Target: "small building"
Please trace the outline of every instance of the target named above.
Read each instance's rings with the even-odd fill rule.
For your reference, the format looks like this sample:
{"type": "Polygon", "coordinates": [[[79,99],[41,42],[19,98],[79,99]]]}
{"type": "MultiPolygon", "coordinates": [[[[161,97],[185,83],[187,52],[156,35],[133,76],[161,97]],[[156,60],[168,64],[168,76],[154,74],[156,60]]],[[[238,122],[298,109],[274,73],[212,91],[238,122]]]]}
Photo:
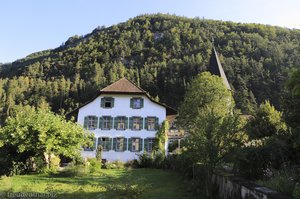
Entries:
{"type": "MultiPolygon", "coordinates": [[[[138,155],[144,152],[151,152],[153,148],[154,140],[156,133],[163,121],[165,121],[168,116],[177,114],[176,110],[166,105],[156,101],[152,98],[142,89],[126,78],[122,78],[116,82],[100,90],[97,96],[82,106],[77,109],[77,122],[95,134],[94,148],[85,148],[82,152],[82,156],[86,158],[91,157],[95,157],[97,145],[101,145],[103,148],[102,158],[108,161],[114,161],[118,160],[124,162],[139,158],[138,155]]],[[[167,152],[167,142],[165,148],[167,152]]]]}

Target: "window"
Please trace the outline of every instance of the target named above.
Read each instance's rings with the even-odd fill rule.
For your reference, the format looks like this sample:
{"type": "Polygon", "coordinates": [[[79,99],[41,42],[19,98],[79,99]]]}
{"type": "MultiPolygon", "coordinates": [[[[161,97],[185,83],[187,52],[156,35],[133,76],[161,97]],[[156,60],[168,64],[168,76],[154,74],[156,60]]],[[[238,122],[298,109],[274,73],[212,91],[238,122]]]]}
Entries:
{"type": "Polygon", "coordinates": [[[127,125],[128,121],[128,118],[123,116],[118,116],[120,117],[116,117],[115,120],[115,129],[119,130],[123,130],[127,129],[128,123],[127,125]]]}
{"type": "Polygon", "coordinates": [[[110,97],[103,97],[105,98],[101,98],[101,107],[104,108],[110,108],[114,107],[114,98],[110,97]]]}
{"type": "Polygon", "coordinates": [[[143,103],[144,105],[143,100],[143,98],[131,98],[130,103],[130,107],[134,109],[138,109],[143,108],[143,103]]]}
{"type": "Polygon", "coordinates": [[[155,118],[151,117],[149,117],[148,120],[148,125],[147,123],[148,127],[148,130],[155,130],[155,118]]]}
{"type": "Polygon", "coordinates": [[[107,137],[99,137],[98,140],[98,147],[100,144],[103,148],[103,151],[107,151],[111,150],[111,143],[112,139],[107,137]]]}
{"type": "Polygon", "coordinates": [[[131,151],[136,152],[137,151],[141,151],[139,149],[140,143],[140,139],[138,138],[132,138],[132,146],[131,151]]]}
{"type": "Polygon", "coordinates": [[[122,137],[118,138],[114,138],[114,150],[118,152],[121,152],[126,150],[127,148],[127,139],[122,137]]]}
{"type": "Polygon", "coordinates": [[[154,144],[155,139],[153,138],[146,138],[148,139],[144,139],[144,147],[145,151],[150,152],[152,152],[154,144]]]}
{"type": "Polygon", "coordinates": [[[93,116],[86,116],[84,119],[84,128],[91,130],[93,130],[97,128],[98,118],[99,117],[93,116]]]}
{"type": "Polygon", "coordinates": [[[143,127],[143,119],[142,117],[134,116],[135,117],[130,117],[129,124],[129,128],[132,130],[141,130],[143,127]]]}
{"type": "Polygon", "coordinates": [[[139,130],[140,128],[140,118],[136,117],[134,117],[133,120],[133,130],[139,130]]]}
{"type": "Polygon", "coordinates": [[[107,130],[111,129],[112,127],[112,117],[108,116],[103,116],[102,119],[102,129],[107,130]]]}
{"type": "Polygon", "coordinates": [[[144,128],[148,130],[157,130],[159,126],[158,124],[158,120],[159,121],[157,117],[146,117],[145,119],[144,128]]]}

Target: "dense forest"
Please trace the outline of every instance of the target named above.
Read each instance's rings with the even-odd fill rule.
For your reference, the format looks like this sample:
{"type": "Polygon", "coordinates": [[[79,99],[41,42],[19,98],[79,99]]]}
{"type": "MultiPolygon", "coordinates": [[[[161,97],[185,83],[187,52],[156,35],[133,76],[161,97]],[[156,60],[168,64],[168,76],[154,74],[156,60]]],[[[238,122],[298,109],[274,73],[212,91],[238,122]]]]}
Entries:
{"type": "Polygon", "coordinates": [[[284,83],[287,78],[287,74],[292,67],[300,67],[300,30],[294,30],[272,26],[256,24],[245,24],[210,20],[195,18],[193,19],[171,15],[158,14],[139,16],[122,23],[107,28],[103,27],[98,27],[89,34],[82,36],[72,36],[58,48],[35,53],[11,63],[0,65],[0,103],[2,120],[6,117],[14,106],[18,104],[40,106],[50,106],[54,112],[67,113],[89,99],[100,89],[124,76],[135,82],[152,95],[161,101],[177,108],[183,99],[185,90],[193,78],[199,73],[206,70],[212,50],[212,38],[214,38],[214,44],[218,52],[226,74],[233,90],[236,103],[243,113],[249,114],[262,102],[267,99],[279,109],[283,91],[284,83]]]}

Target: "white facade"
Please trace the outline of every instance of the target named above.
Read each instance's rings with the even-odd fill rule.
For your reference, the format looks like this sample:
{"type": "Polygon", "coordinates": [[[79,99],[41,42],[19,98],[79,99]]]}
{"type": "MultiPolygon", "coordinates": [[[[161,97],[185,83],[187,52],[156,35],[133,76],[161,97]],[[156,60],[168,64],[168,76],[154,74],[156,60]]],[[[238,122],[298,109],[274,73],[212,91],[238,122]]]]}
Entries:
{"type": "MultiPolygon", "coordinates": [[[[96,146],[98,146],[98,138],[106,137],[106,138],[113,138],[122,137],[127,140],[125,150],[120,152],[113,149],[114,143],[111,144],[110,150],[103,151],[102,158],[108,161],[114,161],[119,160],[123,162],[139,158],[136,154],[143,153],[144,147],[145,139],[150,138],[155,138],[156,130],[149,130],[145,129],[145,118],[153,117],[157,118],[159,126],[166,118],[166,107],[163,106],[152,101],[145,95],[123,94],[102,94],[91,102],[80,108],[78,112],[77,122],[82,125],[84,125],[85,117],[90,116],[95,116],[98,118],[97,127],[90,131],[94,133],[96,138],[96,146]],[[141,130],[135,130],[129,129],[129,124],[127,124],[127,128],[124,130],[119,130],[115,129],[115,124],[112,125],[111,129],[105,130],[100,128],[101,124],[99,118],[103,116],[110,116],[113,118],[120,116],[124,116],[128,118],[133,117],[139,117],[143,118],[143,124],[141,130]],[[130,151],[129,146],[129,138],[140,138],[141,142],[142,149],[141,151],[135,152],[130,151]],[[101,98],[105,97],[111,97],[114,99],[113,108],[105,108],[101,107],[101,98]],[[138,109],[131,108],[130,103],[130,99],[135,98],[143,98],[143,107],[138,109]]],[[[82,156],[87,157],[94,158],[96,154],[96,150],[91,151],[82,151],[82,156]]],[[[112,143],[115,140],[112,139],[112,143]]]]}

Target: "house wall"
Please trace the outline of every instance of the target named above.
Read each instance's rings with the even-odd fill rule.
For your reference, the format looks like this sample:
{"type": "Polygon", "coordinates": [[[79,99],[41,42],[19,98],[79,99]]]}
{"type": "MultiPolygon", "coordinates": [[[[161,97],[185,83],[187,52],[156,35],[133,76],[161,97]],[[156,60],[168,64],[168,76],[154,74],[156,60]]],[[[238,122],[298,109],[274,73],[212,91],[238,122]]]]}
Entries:
{"type": "MultiPolygon", "coordinates": [[[[84,124],[84,117],[90,115],[94,115],[98,117],[105,115],[114,117],[121,116],[131,117],[134,116],[139,116],[145,118],[145,117],[154,116],[158,118],[160,125],[166,118],[166,108],[151,101],[146,96],[136,95],[102,95],[98,97],[93,101],[83,107],[79,109],[77,122],[82,125],[84,124]],[[132,109],[130,106],[130,99],[133,97],[142,97],[144,100],[144,107],[140,109],[132,109]],[[114,97],[114,108],[103,108],[100,106],[101,98],[105,97],[114,97]]],[[[99,129],[99,124],[96,130],[91,130],[95,135],[96,138],[101,137],[108,137],[112,138],[117,137],[126,137],[124,138],[138,137],[143,139],[148,138],[154,138],[157,131],[152,131],[144,129],[138,130],[133,130],[129,129],[123,130],[118,130],[114,129],[106,130],[99,129]]],[[[108,161],[112,161],[119,160],[124,162],[138,158],[136,154],[138,152],[123,151],[125,152],[117,152],[113,150],[109,150],[111,151],[103,152],[102,157],[108,161]]],[[[82,151],[82,157],[95,157],[95,151],[82,151]]],[[[141,148],[144,149],[144,143],[141,148]]]]}

